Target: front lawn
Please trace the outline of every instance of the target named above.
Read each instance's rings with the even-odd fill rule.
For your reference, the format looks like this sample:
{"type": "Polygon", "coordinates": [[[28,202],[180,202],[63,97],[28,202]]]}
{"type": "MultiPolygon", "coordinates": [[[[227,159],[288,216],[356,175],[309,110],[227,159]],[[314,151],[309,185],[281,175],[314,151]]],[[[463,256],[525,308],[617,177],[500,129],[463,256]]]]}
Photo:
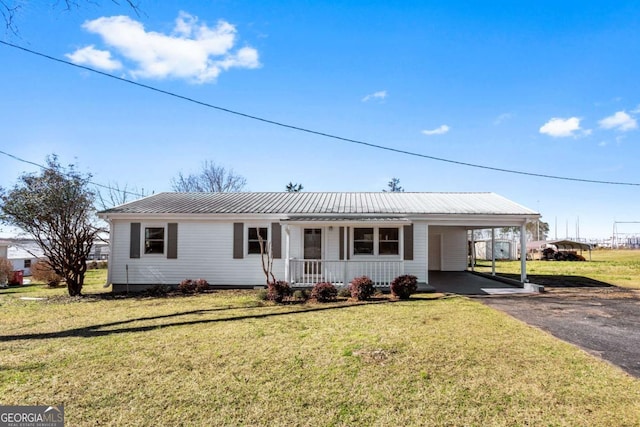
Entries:
{"type": "Polygon", "coordinates": [[[168,425],[390,425],[551,425],[555,426],[640,425],[640,381],[574,347],[474,301],[462,297],[438,298],[434,295],[420,295],[409,301],[357,305],[319,304],[276,306],[259,302],[254,291],[220,291],[196,296],[164,298],[55,298],[44,301],[23,301],[20,294],[0,292],[0,404],[65,404],[66,425],[80,426],[97,425],[168,425]]]}

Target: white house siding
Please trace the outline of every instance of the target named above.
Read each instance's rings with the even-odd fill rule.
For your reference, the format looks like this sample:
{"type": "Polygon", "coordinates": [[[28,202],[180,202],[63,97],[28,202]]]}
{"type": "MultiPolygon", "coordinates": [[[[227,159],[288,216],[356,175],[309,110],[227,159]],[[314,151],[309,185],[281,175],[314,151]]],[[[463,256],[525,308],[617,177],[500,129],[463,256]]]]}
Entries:
{"type": "Polygon", "coordinates": [[[427,237],[431,231],[426,222],[415,222],[413,225],[414,231],[413,245],[413,260],[408,260],[404,262],[404,270],[405,274],[415,275],[418,279],[419,282],[427,282],[427,260],[428,256],[427,237]]]}
{"type": "MultiPolygon", "coordinates": [[[[434,226],[429,228],[429,236],[441,235],[441,243],[435,238],[430,239],[432,244],[436,242],[441,244],[440,270],[443,271],[462,271],[466,269],[467,265],[467,232],[465,227],[454,227],[434,226]]],[[[429,248],[429,252],[433,258],[438,252],[439,248],[429,248]]]]}
{"type": "MultiPolygon", "coordinates": [[[[128,266],[128,284],[133,285],[176,285],[185,279],[205,278],[212,285],[250,286],[266,284],[259,255],[247,255],[245,242],[245,254],[243,259],[233,259],[233,222],[224,221],[178,221],[178,242],[177,259],[167,259],[166,253],[157,255],[141,253],[140,258],[129,258],[130,236],[130,223],[141,222],[141,239],[144,239],[144,227],[166,227],[168,222],[158,222],[132,221],[112,221],[112,256],[110,261],[111,283],[115,284],[114,291],[123,290],[127,282],[127,264],[128,266]]],[[[284,259],[276,259],[273,266],[275,276],[279,279],[284,277],[284,259]]],[[[270,222],[245,223],[245,226],[269,227],[270,222]]],[[[145,245],[141,241],[141,249],[145,245]]],[[[245,227],[245,240],[247,235],[245,227]]],[[[282,238],[284,244],[284,232],[282,238]]]]}

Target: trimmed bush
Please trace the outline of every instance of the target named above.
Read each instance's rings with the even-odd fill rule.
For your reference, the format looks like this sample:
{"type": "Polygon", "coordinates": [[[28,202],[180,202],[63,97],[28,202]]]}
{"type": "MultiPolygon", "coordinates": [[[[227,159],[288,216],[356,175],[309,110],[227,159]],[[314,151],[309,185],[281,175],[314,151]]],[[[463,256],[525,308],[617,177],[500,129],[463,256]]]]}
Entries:
{"type": "Polygon", "coordinates": [[[350,286],[343,286],[338,289],[338,296],[341,297],[347,298],[351,297],[351,293],[350,286]]]}
{"type": "Polygon", "coordinates": [[[353,279],[350,284],[351,297],[359,301],[363,301],[368,299],[373,296],[375,291],[373,283],[371,279],[367,276],[361,276],[353,279]]]}
{"type": "Polygon", "coordinates": [[[209,284],[205,279],[199,278],[194,281],[195,287],[195,292],[197,293],[201,293],[206,291],[210,289],[210,285],[209,284]]]}
{"type": "Polygon", "coordinates": [[[274,281],[268,283],[267,292],[269,300],[277,303],[281,303],[285,296],[291,296],[291,290],[288,282],[284,281],[274,281]]]}
{"type": "Polygon", "coordinates": [[[46,260],[39,260],[32,264],[31,269],[32,279],[37,281],[46,283],[50,287],[54,287],[58,286],[63,279],[62,277],[55,273],[49,264],[46,260]]]}
{"type": "Polygon", "coordinates": [[[392,295],[393,295],[401,299],[409,299],[411,294],[415,293],[417,290],[417,277],[413,275],[402,275],[397,277],[392,281],[390,286],[392,295]]]}
{"type": "Polygon", "coordinates": [[[193,280],[189,279],[184,279],[186,280],[181,281],[179,285],[178,286],[178,290],[185,294],[188,293],[194,293],[195,291],[195,284],[193,280]]]}
{"type": "Polygon", "coordinates": [[[261,301],[267,301],[268,299],[268,293],[266,289],[260,289],[256,294],[257,299],[261,301]]]}
{"type": "Polygon", "coordinates": [[[145,292],[148,295],[152,297],[166,297],[171,291],[170,287],[166,285],[159,284],[147,289],[145,292]]]}
{"type": "Polygon", "coordinates": [[[307,301],[309,299],[309,295],[308,291],[304,290],[297,290],[293,292],[293,297],[295,300],[302,301],[307,301]]]}
{"type": "Polygon", "coordinates": [[[331,302],[337,300],[338,291],[336,287],[332,283],[326,282],[315,283],[311,293],[311,298],[315,299],[319,302],[331,302]]]}

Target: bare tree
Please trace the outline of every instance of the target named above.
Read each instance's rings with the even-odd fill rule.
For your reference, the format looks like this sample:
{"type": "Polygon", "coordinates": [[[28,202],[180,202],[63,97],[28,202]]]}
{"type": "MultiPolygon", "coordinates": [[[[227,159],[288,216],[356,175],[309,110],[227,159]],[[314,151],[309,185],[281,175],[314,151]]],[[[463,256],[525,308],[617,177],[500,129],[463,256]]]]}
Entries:
{"type": "Polygon", "coordinates": [[[81,174],[71,165],[65,168],[60,165],[56,156],[47,157],[47,166],[38,174],[23,174],[16,185],[8,192],[0,187],[0,220],[10,225],[18,227],[32,236],[43,251],[48,263],[55,272],[66,280],[69,296],[81,296],[87,264],[87,260],[93,243],[102,229],[94,225],[94,194],[88,189],[90,176],[81,174]]]}
{"type": "Polygon", "coordinates": [[[232,169],[227,170],[226,168],[217,165],[211,161],[205,161],[200,172],[196,174],[184,175],[180,172],[176,178],[171,181],[173,190],[177,192],[242,192],[246,185],[246,179],[240,175],[236,174],[232,169]]]}
{"type": "Polygon", "coordinates": [[[99,203],[99,207],[104,210],[120,205],[141,197],[145,197],[144,190],[143,188],[140,192],[136,187],[129,188],[126,183],[123,188],[117,183],[110,183],[106,186],[102,186],[102,189],[97,189],[97,202],[99,203]]]}
{"type": "MultiPolygon", "coordinates": [[[[5,27],[6,31],[14,34],[18,34],[18,27],[16,23],[16,18],[26,4],[31,3],[38,5],[44,4],[50,7],[58,7],[64,4],[63,9],[69,11],[73,9],[77,9],[85,5],[95,5],[99,4],[99,0],[51,0],[44,2],[30,2],[27,0],[0,0],[0,13],[5,23],[5,27]]],[[[138,1],[130,0],[111,0],[111,2],[117,5],[124,3],[134,11],[138,16],[141,11],[138,1]]]]}

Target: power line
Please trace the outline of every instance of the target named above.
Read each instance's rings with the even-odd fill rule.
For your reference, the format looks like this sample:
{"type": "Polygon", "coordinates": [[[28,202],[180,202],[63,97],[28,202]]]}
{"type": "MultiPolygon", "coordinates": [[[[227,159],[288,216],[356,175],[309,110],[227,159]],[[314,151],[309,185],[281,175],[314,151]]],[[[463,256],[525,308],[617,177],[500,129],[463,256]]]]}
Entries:
{"type": "MultiPolygon", "coordinates": [[[[24,159],[4,151],[0,150],[0,154],[4,155],[20,162],[36,166],[44,170],[50,169],[48,167],[38,163],[24,159]]],[[[98,183],[91,181],[87,181],[91,184],[103,188],[120,192],[121,193],[128,194],[140,197],[145,197],[145,195],[116,188],[106,185],[98,183]]]]}
{"type": "Polygon", "coordinates": [[[469,167],[506,173],[542,178],[577,182],[612,185],[633,186],[640,186],[640,183],[610,181],[578,178],[530,172],[489,166],[449,159],[429,155],[353,139],[297,126],[260,117],[218,106],[148,85],[117,76],[82,65],[77,64],[36,51],[4,41],[0,40],[1,44],[50,60],[105,76],[123,82],[209,108],[253,120],[297,131],[341,141],[410,156],[469,167]]]}

